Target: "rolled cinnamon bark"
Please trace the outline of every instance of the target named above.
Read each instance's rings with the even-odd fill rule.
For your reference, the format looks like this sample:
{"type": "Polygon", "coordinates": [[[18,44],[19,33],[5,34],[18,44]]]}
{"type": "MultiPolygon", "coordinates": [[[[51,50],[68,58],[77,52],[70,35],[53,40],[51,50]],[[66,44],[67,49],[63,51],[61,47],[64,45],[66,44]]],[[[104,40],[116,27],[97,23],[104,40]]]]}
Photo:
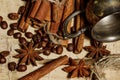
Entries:
{"type": "MultiPolygon", "coordinates": [[[[81,35],[77,37],[74,39],[73,40],[74,47],[75,47],[73,52],[76,54],[78,54],[82,51],[84,40],[84,34],[81,34],[81,35]]],[[[76,32],[80,29],[84,27],[85,25],[85,15],[81,14],[80,14],[75,17],[74,28],[76,32]]],[[[85,0],[75,0],[75,8],[76,12],[78,10],[84,10],[85,8],[85,0]]]]}
{"type": "Polygon", "coordinates": [[[55,33],[56,34],[59,28],[63,14],[64,9],[64,5],[55,4],[53,3],[51,7],[52,11],[51,12],[52,19],[50,20],[52,20],[50,28],[50,32],[55,33]]]}
{"type": "Polygon", "coordinates": [[[43,0],[37,0],[32,3],[34,4],[32,8],[29,16],[30,18],[34,18],[39,8],[42,1],[43,0]]]}
{"type": "Polygon", "coordinates": [[[40,5],[38,10],[34,18],[40,21],[41,21],[45,20],[46,16],[49,11],[50,7],[50,2],[47,0],[42,0],[41,5],[40,5]]]}
{"type": "MultiPolygon", "coordinates": [[[[75,4],[74,0],[67,0],[65,5],[64,12],[62,19],[62,24],[66,18],[71,14],[73,13],[74,9],[74,4],[75,4]]],[[[71,31],[71,28],[72,20],[68,23],[67,30],[70,34],[71,31]]],[[[62,29],[62,26],[61,27],[62,29]]]]}
{"type": "Polygon", "coordinates": [[[68,56],[64,55],[66,56],[62,56],[51,62],[38,69],[34,71],[19,79],[17,80],[37,80],[44,76],[50,72],[58,67],[67,63],[68,63],[69,59],[68,56]]]}
{"type": "Polygon", "coordinates": [[[25,10],[22,16],[21,17],[20,21],[19,19],[18,29],[23,32],[25,32],[27,30],[28,26],[27,24],[26,26],[26,21],[27,17],[28,9],[31,3],[31,0],[28,0],[25,6],[25,10]]]}

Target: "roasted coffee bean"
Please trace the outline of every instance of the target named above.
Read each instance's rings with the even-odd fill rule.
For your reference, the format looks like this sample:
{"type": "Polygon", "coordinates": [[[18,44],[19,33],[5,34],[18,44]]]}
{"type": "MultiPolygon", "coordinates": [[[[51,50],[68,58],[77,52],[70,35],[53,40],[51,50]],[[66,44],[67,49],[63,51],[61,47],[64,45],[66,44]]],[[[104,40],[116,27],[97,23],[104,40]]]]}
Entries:
{"type": "Polygon", "coordinates": [[[19,39],[19,43],[22,44],[27,45],[28,42],[27,41],[24,37],[20,37],[19,39]]]}
{"type": "Polygon", "coordinates": [[[34,35],[30,32],[26,32],[25,35],[27,38],[32,38],[33,36],[34,35]]]}
{"type": "Polygon", "coordinates": [[[33,34],[32,40],[36,43],[42,42],[41,41],[41,36],[37,34],[35,34],[34,36],[33,34]]]}
{"type": "Polygon", "coordinates": [[[14,30],[17,30],[18,28],[18,23],[12,23],[11,25],[10,23],[10,28],[14,30]]]}
{"type": "Polygon", "coordinates": [[[0,64],[2,64],[6,63],[6,58],[4,56],[0,55],[0,64]]]}
{"type": "Polygon", "coordinates": [[[62,45],[58,45],[56,48],[56,53],[58,54],[62,54],[63,50],[63,46],[62,45]]]}
{"type": "Polygon", "coordinates": [[[17,20],[19,17],[20,16],[16,13],[9,13],[8,15],[9,19],[13,20],[17,20]]]}
{"type": "Polygon", "coordinates": [[[46,46],[51,48],[55,45],[53,43],[49,42],[48,41],[46,46]]]}
{"type": "Polygon", "coordinates": [[[4,17],[0,16],[0,24],[2,22],[3,18],[4,17]]]}
{"type": "Polygon", "coordinates": [[[44,48],[43,54],[46,55],[50,55],[51,51],[50,48],[44,48]]]}
{"type": "Polygon", "coordinates": [[[45,48],[47,44],[47,42],[46,41],[42,41],[41,43],[41,47],[45,48]]]}
{"type": "Polygon", "coordinates": [[[8,51],[2,51],[1,53],[0,51],[0,55],[4,56],[5,57],[9,55],[11,53],[8,51]]]}
{"type": "Polygon", "coordinates": [[[14,71],[16,68],[17,64],[14,62],[9,62],[8,64],[8,68],[10,71],[14,71]]]}
{"type": "Polygon", "coordinates": [[[25,10],[25,6],[20,6],[18,12],[18,14],[23,14],[25,10]]]}
{"type": "Polygon", "coordinates": [[[56,53],[56,49],[57,48],[53,47],[51,48],[51,52],[56,53]]]}
{"type": "Polygon", "coordinates": [[[39,29],[40,30],[35,30],[35,32],[41,36],[43,35],[42,31],[39,29]]]}
{"type": "Polygon", "coordinates": [[[1,24],[1,28],[3,29],[7,29],[8,27],[8,23],[6,21],[2,21],[1,24]]]}
{"type": "Polygon", "coordinates": [[[9,29],[7,32],[7,35],[12,36],[14,34],[14,30],[13,29],[9,29]]]}
{"type": "Polygon", "coordinates": [[[42,36],[42,40],[48,42],[49,40],[47,36],[42,36]]]}
{"type": "Polygon", "coordinates": [[[23,35],[19,32],[15,33],[14,33],[13,37],[17,39],[21,37],[23,35]]]}
{"type": "Polygon", "coordinates": [[[26,71],[27,70],[27,66],[25,65],[18,65],[17,70],[17,71],[22,72],[26,71]]]}
{"type": "Polygon", "coordinates": [[[74,45],[71,43],[69,43],[67,47],[68,52],[69,51],[73,51],[74,49],[74,45]]]}

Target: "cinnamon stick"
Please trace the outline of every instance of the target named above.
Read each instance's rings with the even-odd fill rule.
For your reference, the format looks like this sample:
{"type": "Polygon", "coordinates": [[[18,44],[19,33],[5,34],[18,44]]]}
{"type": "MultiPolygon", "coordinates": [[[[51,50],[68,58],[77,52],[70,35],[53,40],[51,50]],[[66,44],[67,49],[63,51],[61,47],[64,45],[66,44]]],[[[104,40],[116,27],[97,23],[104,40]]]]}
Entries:
{"type": "Polygon", "coordinates": [[[43,0],[37,0],[33,2],[33,5],[29,16],[30,18],[34,18],[39,8],[42,1],[43,0]]]}
{"type": "Polygon", "coordinates": [[[20,20],[19,19],[18,29],[23,32],[25,32],[27,30],[28,26],[24,27],[26,26],[24,26],[26,22],[25,21],[27,17],[26,16],[28,12],[29,5],[31,4],[31,0],[28,0],[26,3],[25,7],[25,11],[20,20]]]}
{"type": "MultiPolygon", "coordinates": [[[[51,33],[56,34],[57,34],[58,30],[59,32],[60,25],[62,21],[62,16],[63,18],[65,5],[67,1],[68,0],[60,0],[62,1],[58,4],[53,4],[55,3],[51,4],[51,15],[52,19],[51,20],[51,24],[49,30],[51,33]]],[[[66,46],[68,42],[69,41],[61,39],[59,40],[61,45],[66,46]]],[[[59,43],[58,42],[58,44],[59,44],[59,43]]]]}
{"type": "MultiPolygon", "coordinates": [[[[84,40],[84,34],[79,35],[81,36],[76,37],[73,41],[75,49],[74,48],[74,53],[78,54],[79,53],[82,51],[84,40]]],[[[76,32],[83,27],[84,27],[84,21],[85,23],[84,18],[86,17],[82,14],[78,15],[75,17],[74,27],[76,32]]],[[[78,10],[83,10],[84,8],[84,3],[85,5],[84,0],[75,0],[75,6],[76,4],[75,8],[76,12],[78,10]]]]}
{"type": "MultiPolygon", "coordinates": [[[[52,14],[52,20],[50,28],[50,32],[55,33],[56,34],[60,25],[60,24],[62,17],[64,9],[64,5],[65,3],[62,5],[58,4],[54,4],[54,2],[51,6],[52,10],[51,13],[52,11],[51,16],[52,14]]],[[[62,0],[62,1],[63,1],[64,0],[62,0]]]]}
{"type": "MultiPolygon", "coordinates": [[[[64,12],[62,20],[62,24],[63,22],[74,10],[74,0],[67,0],[65,5],[64,12]]],[[[71,32],[71,28],[72,20],[68,23],[67,30],[69,32],[71,32]]],[[[62,29],[62,26],[61,27],[62,29]]]]}
{"type": "Polygon", "coordinates": [[[51,62],[38,69],[34,71],[19,79],[17,80],[37,80],[44,76],[50,72],[58,67],[67,63],[69,59],[66,55],[64,56],[62,56],[51,62]]]}
{"type": "Polygon", "coordinates": [[[45,20],[47,14],[50,8],[49,9],[50,5],[50,2],[47,0],[42,0],[41,5],[40,5],[38,10],[34,18],[40,21],[41,21],[45,20]]]}

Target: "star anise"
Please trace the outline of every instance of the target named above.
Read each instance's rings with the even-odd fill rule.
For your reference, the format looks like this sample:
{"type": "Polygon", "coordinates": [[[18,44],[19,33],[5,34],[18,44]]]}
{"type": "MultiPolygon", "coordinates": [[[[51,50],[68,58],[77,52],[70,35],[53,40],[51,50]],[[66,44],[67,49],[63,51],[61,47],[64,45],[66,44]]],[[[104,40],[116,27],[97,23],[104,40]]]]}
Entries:
{"type": "Polygon", "coordinates": [[[43,60],[43,59],[40,55],[39,57],[39,53],[42,51],[38,50],[35,50],[37,46],[36,44],[35,47],[33,42],[31,42],[27,45],[22,44],[24,45],[22,45],[21,49],[16,49],[16,51],[20,54],[18,54],[12,57],[16,58],[20,58],[20,60],[19,64],[30,64],[31,62],[31,64],[36,66],[37,64],[36,65],[36,60],[43,60]]]}
{"type": "Polygon", "coordinates": [[[86,54],[88,55],[86,56],[90,58],[91,57],[97,61],[98,60],[104,56],[106,56],[110,54],[110,51],[106,49],[106,45],[105,47],[102,42],[97,41],[93,40],[91,43],[91,46],[85,46],[84,49],[90,53],[86,54]]]}
{"type": "Polygon", "coordinates": [[[80,60],[78,64],[75,60],[74,61],[71,57],[70,60],[70,65],[68,66],[63,68],[64,71],[68,73],[69,73],[68,76],[69,78],[80,77],[88,77],[90,74],[90,66],[85,64],[85,60],[83,59],[80,60]]]}

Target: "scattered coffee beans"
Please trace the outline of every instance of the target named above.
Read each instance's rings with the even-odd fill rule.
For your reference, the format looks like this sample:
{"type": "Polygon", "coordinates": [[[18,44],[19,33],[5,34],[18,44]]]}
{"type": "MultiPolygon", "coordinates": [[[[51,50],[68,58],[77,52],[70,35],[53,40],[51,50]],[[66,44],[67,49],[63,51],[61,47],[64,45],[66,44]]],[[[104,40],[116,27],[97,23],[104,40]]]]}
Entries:
{"type": "Polygon", "coordinates": [[[19,14],[15,13],[9,13],[8,15],[9,19],[13,20],[17,20],[19,18],[19,14]]]}
{"type": "Polygon", "coordinates": [[[23,35],[19,32],[15,33],[14,33],[13,37],[17,39],[21,37],[23,35]]]}
{"type": "Polygon", "coordinates": [[[2,64],[6,63],[6,58],[4,56],[0,55],[0,64],[2,64]]]}
{"type": "Polygon", "coordinates": [[[9,36],[12,36],[14,34],[14,30],[13,29],[9,29],[7,32],[8,37],[9,36]]]}
{"type": "Polygon", "coordinates": [[[15,62],[12,62],[8,63],[8,68],[10,71],[14,71],[16,68],[17,64],[15,62]]]}
{"type": "Polygon", "coordinates": [[[26,32],[25,35],[27,38],[32,38],[33,36],[34,35],[30,32],[26,32]]]}
{"type": "Polygon", "coordinates": [[[8,23],[6,21],[2,21],[1,24],[1,28],[3,29],[7,29],[8,27],[8,23]]]}
{"type": "Polygon", "coordinates": [[[27,66],[25,65],[18,65],[17,70],[17,71],[22,72],[26,71],[27,70],[27,66]]]}
{"type": "Polygon", "coordinates": [[[14,30],[17,30],[18,26],[18,23],[12,23],[11,25],[10,23],[10,28],[14,30]]]}

